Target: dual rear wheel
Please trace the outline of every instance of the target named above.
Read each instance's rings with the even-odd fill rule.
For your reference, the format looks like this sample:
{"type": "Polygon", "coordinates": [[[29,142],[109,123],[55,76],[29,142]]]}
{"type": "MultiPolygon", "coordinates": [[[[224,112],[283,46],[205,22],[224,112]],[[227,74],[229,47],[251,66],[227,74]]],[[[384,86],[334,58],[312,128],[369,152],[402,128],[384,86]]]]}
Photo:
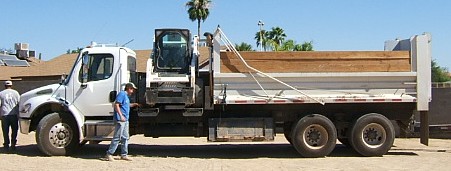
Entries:
{"type": "MultiPolygon", "coordinates": [[[[337,131],[332,121],[323,115],[313,114],[301,118],[294,126],[293,125],[290,132],[289,126],[285,126],[284,132],[287,139],[303,157],[323,157],[329,155],[335,147],[337,139],[337,131]]],[[[385,116],[375,113],[371,113],[362,116],[355,121],[348,133],[348,137],[338,139],[347,146],[350,146],[357,152],[363,156],[380,156],[386,154],[393,144],[395,136],[394,128],[390,121],[385,116]]]]}
{"type": "Polygon", "coordinates": [[[314,114],[303,117],[294,126],[292,130],[291,137],[292,144],[297,151],[304,157],[323,157],[330,154],[335,147],[337,138],[337,133],[334,124],[326,117],[318,114],[314,114]]]}
{"type": "Polygon", "coordinates": [[[370,113],[362,116],[356,120],[351,130],[350,131],[348,140],[353,149],[360,154],[364,156],[381,156],[387,153],[391,148],[394,142],[395,136],[395,130],[391,122],[385,116],[374,113],[370,113]]]}

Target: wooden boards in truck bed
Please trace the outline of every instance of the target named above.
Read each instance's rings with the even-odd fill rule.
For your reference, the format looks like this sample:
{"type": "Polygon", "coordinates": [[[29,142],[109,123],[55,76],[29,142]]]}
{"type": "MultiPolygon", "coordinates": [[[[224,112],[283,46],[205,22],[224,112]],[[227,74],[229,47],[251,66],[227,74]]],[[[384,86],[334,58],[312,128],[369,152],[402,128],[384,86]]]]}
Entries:
{"type": "MultiPolygon", "coordinates": [[[[241,55],[249,65],[263,72],[271,73],[316,72],[406,72],[411,70],[410,55],[408,51],[318,51],[284,52],[248,52],[240,51],[241,55]]],[[[220,52],[221,64],[221,73],[244,73],[250,71],[233,52],[220,52]]]]}

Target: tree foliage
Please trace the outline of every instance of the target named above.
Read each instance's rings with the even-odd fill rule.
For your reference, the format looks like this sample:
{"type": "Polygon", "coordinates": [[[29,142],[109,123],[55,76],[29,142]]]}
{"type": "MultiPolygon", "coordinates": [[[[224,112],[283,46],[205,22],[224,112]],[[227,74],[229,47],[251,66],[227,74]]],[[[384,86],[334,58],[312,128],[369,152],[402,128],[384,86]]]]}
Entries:
{"type": "Polygon", "coordinates": [[[279,50],[280,46],[282,45],[285,40],[285,39],[287,36],[282,28],[278,27],[272,27],[272,28],[268,35],[267,39],[270,40],[271,46],[275,51],[279,50]]]}
{"type": "Polygon", "coordinates": [[[435,60],[434,59],[431,63],[431,81],[434,82],[446,82],[451,80],[450,76],[448,74],[447,68],[442,67],[437,64],[435,60]]]}
{"type": "Polygon", "coordinates": [[[73,50],[69,49],[66,51],[66,54],[69,54],[80,53],[83,48],[77,47],[77,48],[73,50]]]}
{"type": "Polygon", "coordinates": [[[295,51],[313,51],[313,42],[311,41],[309,42],[304,42],[303,44],[299,44],[295,45],[294,49],[292,50],[295,51]]]}
{"type": "Polygon", "coordinates": [[[252,48],[252,46],[251,45],[244,42],[240,43],[242,44],[235,44],[235,47],[237,51],[253,51],[252,48]]]}
{"type": "Polygon", "coordinates": [[[188,6],[188,11],[189,19],[192,21],[197,21],[197,25],[198,33],[199,39],[200,37],[201,20],[203,23],[207,18],[209,16],[210,12],[209,8],[211,3],[211,0],[189,0],[185,5],[187,8],[188,6]]]}
{"type": "Polygon", "coordinates": [[[272,27],[271,31],[262,30],[257,32],[254,38],[256,42],[257,47],[263,46],[262,47],[264,51],[270,50],[275,51],[313,51],[313,43],[312,41],[308,42],[305,42],[301,44],[297,44],[294,40],[290,39],[286,40],[287,36],[283,29],[279,27],[272,27]]]}
{"type": "Polygon", "coordinates": [[[282,46],[277,50],[279,51],[293,51],[296,45],[295,41],[291,39],[288,40],[283,42],[282,46]]]}

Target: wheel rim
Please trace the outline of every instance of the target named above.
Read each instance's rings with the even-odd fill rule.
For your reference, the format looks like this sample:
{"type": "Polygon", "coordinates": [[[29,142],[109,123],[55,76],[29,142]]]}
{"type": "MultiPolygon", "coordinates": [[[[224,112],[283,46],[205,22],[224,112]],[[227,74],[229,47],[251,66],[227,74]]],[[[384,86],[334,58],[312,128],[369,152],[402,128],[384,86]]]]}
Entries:
{"type": "Polygon", "coordinates": [[[384,144],[386,140],[386,132],[383,126],[379,124],[375,123],[371,123],[364,127],[362,134],[362,137],[363,141],[368,147],[373,148],[377,148],[384,144]]]}
{"type": "Polygon", "coordinates": [[[323,126],[316,124],[312,124],[314,125],[311,125],[304,131],[303,135],[304,142],[306,142],[307,147],[311,148],[312,149],[319,149],[323,147],[327,144],[328,136],[327,130],[323,126]]]}
{"type": "Polygon", "coordinates": [[[72,138],[73,132],[71,128],[68,124],[63,123],[60,123],[53,125],[49,132],[49,140],[52,145],[57,148],[63,148],[65,147],[71,142],[72,138]]]}

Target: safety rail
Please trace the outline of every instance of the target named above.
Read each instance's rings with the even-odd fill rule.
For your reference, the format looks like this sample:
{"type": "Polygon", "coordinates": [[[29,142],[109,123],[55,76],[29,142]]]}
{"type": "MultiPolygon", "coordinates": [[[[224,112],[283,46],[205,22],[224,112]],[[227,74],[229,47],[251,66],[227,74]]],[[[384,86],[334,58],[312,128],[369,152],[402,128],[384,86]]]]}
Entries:
{"type": "Polygon", "coordinates": [[[432,84],[432,88],[451,88],[451,82],[433,82],[432,84]]]}

